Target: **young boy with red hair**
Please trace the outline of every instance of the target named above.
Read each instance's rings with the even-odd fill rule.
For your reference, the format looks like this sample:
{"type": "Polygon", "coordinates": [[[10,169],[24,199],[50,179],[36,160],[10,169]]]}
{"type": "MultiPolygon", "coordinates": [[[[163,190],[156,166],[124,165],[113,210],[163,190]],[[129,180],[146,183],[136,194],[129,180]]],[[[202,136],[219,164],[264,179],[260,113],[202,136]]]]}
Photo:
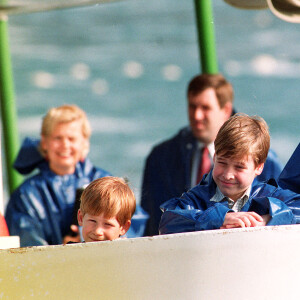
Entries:
{"type": "Polygon", "coordinates": [[[130,227],[131,223],[131,219],[136,209],[136,202],[134,194],[127,183],[121,178],[109,176],[94,180],[94,181],[85,188],[81,196],[80,208],[78,211],[78,222],[81,227],[82,225],[82,235],[85,242],[93,242],[98,241],[113,240],[118,238],[126,233],[130,227]]]}

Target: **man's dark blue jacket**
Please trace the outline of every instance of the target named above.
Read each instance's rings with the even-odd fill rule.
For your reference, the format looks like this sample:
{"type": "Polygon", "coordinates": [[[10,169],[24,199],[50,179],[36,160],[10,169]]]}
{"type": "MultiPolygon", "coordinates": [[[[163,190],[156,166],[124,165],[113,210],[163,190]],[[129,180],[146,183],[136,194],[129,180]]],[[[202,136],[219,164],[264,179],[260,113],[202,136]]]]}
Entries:
{"type": "MultiPolygon", "coordinates": [[[[185,127],[178,132],[174,137],[154,147],[146,161],[143,180],[142,189],[141,206],[149,213],[150,217],[146,226],[145,235],[154,235],[158,234],[158,227],[161,216],[161,212],[159,208],[162,203],[174,197],[180,197],[182,193],[188,191],[191,187],[191,163],[194,152],[197,148],[197,141],[194,137],[189,127],[185,127]]],[[[273,150],[270,150],[262,174],[256,179],[263,181],[273,178],[277,179],[282,169],[282,167],[277,156],[273,150]]]]}
{"type": "MultiPolygon", "coordinates": [[[[228,212],[232,211],[228,206],[228,201],[224,200],[220,202],[209,201],[216,194],[216,185],[212,177],[212,170],[199,184],[187,192],[183,194],[181,198],[174,198],[167,201],[160,206],[164,212],[161,218],[159,229],[160,234],[164,234],[204,230],[219,229],[224,222],[225,216],[228,212]]],[[[275,180],[270,180],[270,184],[256,181],[252,184],[249,199],[244,206],[241,211],[253,211],[261,215],[265,215],[269,214],[271,218],[267,225],[283,225],[300,223],[300,195],[287,190],[283,190],[276,184],[275,180]]]]}

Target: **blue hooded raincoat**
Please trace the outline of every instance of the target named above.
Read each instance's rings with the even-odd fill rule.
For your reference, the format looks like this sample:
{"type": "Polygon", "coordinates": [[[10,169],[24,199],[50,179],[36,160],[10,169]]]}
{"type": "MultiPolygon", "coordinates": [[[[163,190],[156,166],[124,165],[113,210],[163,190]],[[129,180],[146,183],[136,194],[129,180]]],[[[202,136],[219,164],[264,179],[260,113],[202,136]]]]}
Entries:
{"type": "MultiPolygon", "coordinates": [[[[30,173],[34,170],[38,170],[37,174],[25,180],[12,194],[6,209],[5,216],[10,234],[20,236],[21,246],[55,245],[63,243],[63,237],[69,233],[74,211],[74,205],[77,189],[85,186],[95,179],[112,175],[101,168],[94,167],[89,159],[85,159],[85,161],[77,163],[74,174],[61,176],[56,174],[50,170],[48,162],[41,156],[38,150],[39,140],[33,140],[26,137],[14,165],[15,169],[24,175],[30,173]]],[[[128,236],[131,237],[142,236],[147,218],[147,214],[139,207],[137,207],[128,236]]]]}
{"type": "MultiPolygon", "coordinates": [[[[204,230],[219,229],[224,222],[226,213],[232,211],[228,206],[228,201],[226,200],[217,203],[209,200],[216,194],[216,185],[212,177],[212,171],[199,184],[186,193],[183,194],[181,198],[174,198],[167,201],[161,205],[163,213],[160,223],[159,230],[160,234],[164,234],[197,231],[204,230]]],[[[269,214],[271,218],[267,225],[282,225],[300,223],[300,195],[287,190],[283,190],[276,184],[275,180],[269,180],[270,184],[259,182],[254,182],[252,186],[249,199],[244,206],[241,211],[253,211],[261,215],[269,214]]]]}

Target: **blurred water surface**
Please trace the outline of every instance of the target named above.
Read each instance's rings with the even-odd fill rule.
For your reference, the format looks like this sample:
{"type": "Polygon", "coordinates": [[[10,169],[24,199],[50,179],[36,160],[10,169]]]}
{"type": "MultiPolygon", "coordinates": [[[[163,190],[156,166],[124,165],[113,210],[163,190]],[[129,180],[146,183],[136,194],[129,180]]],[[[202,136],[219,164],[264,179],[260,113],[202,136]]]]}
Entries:
{"type": "MultiPolygon", "coordinates": [[[[9,24],[10,44],[14,72],[20,141],[26,136],[38,137],[42,117],[50,107],[73,102],[86,110],[93,129],[90,157],[95,164],[108,170],[117,176],[125,176],[129,178],[139,200],[144,160],[154,144],[176,133],[179,128],[187,123],[185,90],[189,80],[200,71],[194,12],[194,0],[130,0],[110,4],[10,17],[9,24]]],[[[300,48],[300,25],[285,22],[278,19],[267,10],[257,11],[247,11],[236,9],[219,0],[213,0],[219,70],[233,83],[235,90],[235,109],[250,114],[257,114],[265,118],[270,127],[272,145],[284,165],[299,142],[300,48]]]]}

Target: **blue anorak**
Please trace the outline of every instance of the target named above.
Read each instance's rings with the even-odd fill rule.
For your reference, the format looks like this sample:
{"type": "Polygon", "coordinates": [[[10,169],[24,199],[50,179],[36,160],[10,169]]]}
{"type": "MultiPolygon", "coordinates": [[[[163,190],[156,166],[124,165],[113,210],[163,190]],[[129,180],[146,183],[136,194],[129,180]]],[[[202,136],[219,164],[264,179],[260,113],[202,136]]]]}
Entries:
{"type": "Polygon", "coordinates": [[[300,142],[299,144],[295,150],[291,157],[287,163],[279,177],[279,181],[278,181],[280,186],[285,189],[289,189],[297,193],[300,193],[300,142]]]}
{"type": "MultiPolygon", "coordinates": [[[[185,127],[178,132],[175,136],[168,140],[161,143],[153,148],[146,161],[142,187],[142,191],[141,206],[149,213],[150,217],[146,227],[145,235],[153,235],[158,234],[158,227],[161,216],[161,212],[159,208],[162,203],[174,197],[180,197],[183,193],[188,191],[191,187],[191,164],[193,155],[197,148],[197,140],[193,135],[190,127],[185,127]]],[[[256,180],[265,181],[271,178],[277,179],[282,169],[282,167],[277,155],[272,149],[270,149],[262,174],[257,177],[256,180]]]]}
{"type": "MultiPolygon", "coordinates": [[[[228,208],[228,201],[224,200],[220,202],[214,202],[209,200],[216,194],[216,185],[212,177],[212,171],[199,184],[186,193],[179,198],[174,198],[167,201],[161,205],[163,213],[160,223],[159,230],[160,234],[165,234],[196,231],[218,229],[223,225],[226,213],[234,211],[228,208]]],[[[249,199],[244,206],[241,211],[253,211],[261,215],[269,214],[271,218],[267,225],[282,225],[300,223],[300,195],[287,190],[283,190],[276,184],[275,180],[270,180],[270,184],[259,182],[253,183],[251,190],[249,199]]]]}
{"type": "MultiPolygon", "coordinates": [[[[76,190],[85,186],[95,179],[111,175],[110,173],[100,168],[94,167],[89,159],[77,163],[74,174],[60,176],[51,171],[48,163],[40,154],[38,150],[39,140],[33,140],[26,137],[14,165],[15,169],[24,175],[36,170],[37,174],[27,179],[13,192],[7,206],[5,218],[11,235],[16,235],[20,236],[21,246],[55,245],[63,243],[63,237],[70,233],[70,227],[74,214],[74,206],[76,195],[76,190]]],[[[137,207],[136,213],[132,220],[132,225],[127,235],[130,237],[142,236],[145,225],[145,213],[141,208],[137,207]]]]}

